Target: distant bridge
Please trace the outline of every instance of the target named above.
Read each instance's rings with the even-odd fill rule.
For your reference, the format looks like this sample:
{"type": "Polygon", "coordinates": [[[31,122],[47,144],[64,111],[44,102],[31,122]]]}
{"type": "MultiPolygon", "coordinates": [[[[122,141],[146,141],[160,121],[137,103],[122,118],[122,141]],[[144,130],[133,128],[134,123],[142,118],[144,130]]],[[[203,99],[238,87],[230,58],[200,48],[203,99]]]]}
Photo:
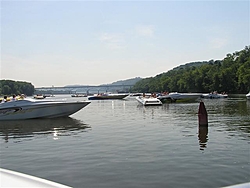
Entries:
{"type": "Polygon", "coordinates": [[[96,92],[105,92],[112,91],[110,92],[119,91],[124,91],[129,92],[129,91],[133,85],[101,85],[97,86],[88,85],[84,86],[70,86],[58,87],[54,86],[48,87],[39,87],[35,88],[35,93],[41,93],[46,94],[50,93],[57,94],[55,93],[65,94],[69,94],[78,92],[79,93],[89,93],[89,91],[96,92]]]}
{"type": "Polygon", "coordinates": [[[69,89],[84,88],[105,88],[120,87],[131,87],[135,85],[103,85],[95,86],[87,85],[85,86],[67,86],[59,87],[55,86],[47,87],[39,87],[34,89],[37,90],[43,90],[48,89],[46,90],[55,89],[69,89]]]}

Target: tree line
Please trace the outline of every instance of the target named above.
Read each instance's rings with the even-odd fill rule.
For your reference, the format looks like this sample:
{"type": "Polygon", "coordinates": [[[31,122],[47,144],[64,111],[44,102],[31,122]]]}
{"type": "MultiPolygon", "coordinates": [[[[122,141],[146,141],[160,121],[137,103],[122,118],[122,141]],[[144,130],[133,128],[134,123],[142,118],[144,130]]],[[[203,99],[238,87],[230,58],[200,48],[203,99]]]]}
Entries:
{"type": "Polygon", "coordinates": [[[171,92],[175,91],[180,92],[209,92],[214,91],[232,93],[247,93],[250,89],[250,46],[246,46],[244,49],[238,52],[234,52],[233,54],[227,54],[223,60],[213,60],[201,62],[195,62],[180,66],[169,71],[158,75],[154,77],[146,78],[139,81],[131,88],[131,92],[158,92],[167,91],[171,92]]]}
{"type": "Polygon", "coordinates": [[[31,83],[19,81],[7,80],[0,80],[0,94],[3,95],[11,95],[16,94],[14,95],[23,94],[30,96],[33,95],[33,94],[35,90],[34,86],[31,83]]]}

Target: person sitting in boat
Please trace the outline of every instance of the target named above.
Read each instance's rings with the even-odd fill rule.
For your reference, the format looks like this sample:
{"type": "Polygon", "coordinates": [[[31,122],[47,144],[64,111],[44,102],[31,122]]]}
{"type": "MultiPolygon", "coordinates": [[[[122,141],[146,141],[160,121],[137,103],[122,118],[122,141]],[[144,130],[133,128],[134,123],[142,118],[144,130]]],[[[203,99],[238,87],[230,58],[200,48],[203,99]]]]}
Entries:
{"type": "Polygon", "coordinates": [[[20,97],[20,99],[22,99],[26,98],[26,95],[25,94],[21,94],[20,97]]]}
{"type": "Polygon", "coordinates": [[[11,101],[16,101],[17,99],[16,100],[16,96],[15,93],[12,97],[11,101]]]}
{"type": "Polygon", "coordinates": [[[1,102],[2,103],[8,102],[7,101],[7,96],[4,96],[4,97],[1,102]]]}
{"type": "Polygon", "coordinates": [[[151,93],[151,96],[150,97],[156,98],[156,93],[151,93]]]}

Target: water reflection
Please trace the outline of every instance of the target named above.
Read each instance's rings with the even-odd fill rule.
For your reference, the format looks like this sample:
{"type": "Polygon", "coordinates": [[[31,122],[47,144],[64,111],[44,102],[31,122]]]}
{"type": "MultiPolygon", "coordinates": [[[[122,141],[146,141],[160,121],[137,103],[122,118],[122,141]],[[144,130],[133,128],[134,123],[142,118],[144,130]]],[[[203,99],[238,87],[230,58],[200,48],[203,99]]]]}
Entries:
{"type": "Polygon", "coordinates": [[[199,126],[198,131],[198,136],[200,148],[200,150],[204,150],[206,147],[208,139],[208,127],[206,126],[199,126]]]}
{"type": "Polygon", "coordinates": [[[250,112],[250,100],[247,100],[246,105],[247,103],[247,108],[250,112]]]}
{"type": "Polygon", "coordinates": [[[203,101],[208,105],[210,113],[216,114],[220,113],[224,115],[228,115],[233,116],[231,115],[238,116],[236,115],[244,116],[248,116],[250,115],[250,111],[249,107],[248,102],[246,99],[238,98],[229,98],[225,100],[209,100],[203,101]]]}
{"type": "Polygon", "coordinates": [[[33,137],[36,135],[42,135],[51,134],[53,135],[53,139],[58,139],[58,136],[65,136],[74,134],[78,133],[82,131],[86,131],[86,128],[90,128],[90,127],[79,120],[68,117],[63,117],[65,118],[43,119],[22,120],[18,121],[2,121],[0,125],[0,136],[4,138],[7,143],[9,139],[24,138],[33,137]]]}
{"type": "Polygon", "coordinates": [[[139,104],[138,103],[137,107],[140,111],[141,109],[143,113],[143,117],[145,118],[150,115],[151,119],[154,119],[155,113],[155,112],[157,109],[161,109],[163,107],[159,106],[152,106],[154,105],[150,106],[146,106],[139,104]]]}

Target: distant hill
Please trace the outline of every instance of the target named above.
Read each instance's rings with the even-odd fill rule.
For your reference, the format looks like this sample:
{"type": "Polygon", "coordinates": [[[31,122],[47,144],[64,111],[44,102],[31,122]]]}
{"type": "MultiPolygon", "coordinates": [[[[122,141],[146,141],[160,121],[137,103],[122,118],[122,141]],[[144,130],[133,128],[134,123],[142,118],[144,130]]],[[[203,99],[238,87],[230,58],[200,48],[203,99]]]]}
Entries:
{"type": "Polygon", "coordinates": [[[134,78],[123,80],[117,81],[110,84],[104,84],[107,85],[114,85],[112,86],[117,85],[136,85],[134,84],[142,79],[143,78],[137,77],[135,78],[134,78]]]}
{"type": "Polygon", "coordinates": [[[198,62],[193,62],[178,66],[171,70],[162,73],[155,76],[156,77],[145,78],[139,81],[131,88],[131,92],[157,92],[166,91],[173,92],[171,91],[186,92],[196,92],[205,93],[213,91],[232,93],[245,93],[249,92],[250,88],[250,46],[246,46],[243,50],[234,52],[230,54],[228,53],[224,59],[215,61],[213,60],[198,62]]]}
{"type": "MultiPolygon", "coordinates": [[[[133,78],[124,80],[116,81],[110,84],[102,84],[98,86],[108,86],[123,85],[136,85],[134,84],[142,79],[143,78],[137,77],[135,78],[133,78]]],[[[81,85],[77,84],[79,85],[67,85],[63,87],[75,87],[90,86],[88,85],[81,85]]]]}

